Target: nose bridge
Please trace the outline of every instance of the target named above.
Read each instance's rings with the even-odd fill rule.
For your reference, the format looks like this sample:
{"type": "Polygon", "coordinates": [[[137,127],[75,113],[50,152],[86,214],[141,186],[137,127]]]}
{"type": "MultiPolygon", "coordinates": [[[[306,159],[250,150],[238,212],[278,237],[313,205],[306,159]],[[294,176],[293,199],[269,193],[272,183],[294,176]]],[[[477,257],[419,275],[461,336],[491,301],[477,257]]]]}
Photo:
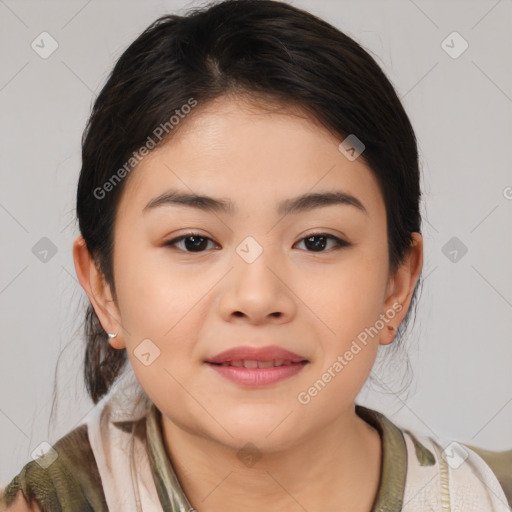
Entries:
{"type": "Polygon", "coordinates": [[[276,277],[268,267],[272,268],[272,261],[276,264],[276,252],[272,250],[268,244],[263,245],[265,241],[260,242],[254,237],[250,235],[242,240],[235,248],[236,255],[235,262],[235,268],[238,282],[244,281],[247,277],[252,284],[270,284],[276,277]]]}
{"type": "Polygon", "coordinates": [[[265,318],[269,315],[279,313],[279,317],[284,316],[289,317],[293,310],[294,303],[291,291],[284,285],[286,278],[279,276],[279,264],[277,260],[277,252],[270,247],[266,247],[252,236],[246,236],[235,248],[235,253],[233,257],[233,270],[228,286],[224,290],[221,301],[223,314],[226,318],[235,312],[237,316],[241,313],[253,320],[265,318]]]}

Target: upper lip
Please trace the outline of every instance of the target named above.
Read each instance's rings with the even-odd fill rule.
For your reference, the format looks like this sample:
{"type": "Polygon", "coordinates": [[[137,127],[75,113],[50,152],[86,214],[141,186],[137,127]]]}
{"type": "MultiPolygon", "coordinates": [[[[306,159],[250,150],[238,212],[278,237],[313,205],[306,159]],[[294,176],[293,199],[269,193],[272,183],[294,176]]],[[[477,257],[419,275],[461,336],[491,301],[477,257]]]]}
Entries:
{"type": "Polygon", "coordinates": [[[308,360],[302,356],[274,345],[270,346],[260,347],[240,346],[232,348],[220,353],[213,357],[207,359],[206,362],[211,363],[221,363],[239,360],[245,360],[268,361],[277,360],[290,361],[293,363],[297,363],[308,360]]]}

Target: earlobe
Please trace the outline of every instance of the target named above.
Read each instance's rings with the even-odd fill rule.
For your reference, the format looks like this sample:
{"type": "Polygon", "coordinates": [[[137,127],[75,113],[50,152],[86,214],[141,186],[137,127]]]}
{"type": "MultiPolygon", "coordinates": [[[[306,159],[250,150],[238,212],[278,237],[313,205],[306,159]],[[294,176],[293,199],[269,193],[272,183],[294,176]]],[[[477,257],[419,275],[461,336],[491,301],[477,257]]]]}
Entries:
{"type": "Polygon", "coordinates": [[[121,325],[119,320],[119,312],[114,302],[110,288],[103,275],[99,270],[87,248],[85,241],[81,235],[75,239],[73,246],[73,258],[77,277],[82,287],[86,293],[91,303],[101,324],[107,333],[117,333],[116,337],[109,337],[109,342],[113,348],[120,349],[124,348],[124,341],[121,335],[121,325]]]}
{"type": "Polygon", "coordinates": [[[388,281],[387,296],[384,307],[384,313],[393,312],[393,317],[381,332],[380,335],[379,343],[383,345],[389,344],[394,340],[398,327],[405,317],[410,305],[415,287],[422,269],[423,261],[423,241],[422,236],[418,233],[413,233],[413,239],[411,247],[402,264],[388,281]],[[394,329],[387,328],[390,326],[394,327],[394,329]]]}

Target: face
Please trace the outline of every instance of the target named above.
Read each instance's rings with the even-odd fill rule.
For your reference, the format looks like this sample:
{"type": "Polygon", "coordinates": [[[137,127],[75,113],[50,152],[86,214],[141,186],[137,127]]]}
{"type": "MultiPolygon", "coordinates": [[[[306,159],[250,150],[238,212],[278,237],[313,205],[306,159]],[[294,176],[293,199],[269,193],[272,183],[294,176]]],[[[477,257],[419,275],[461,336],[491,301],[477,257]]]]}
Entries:
{"type": "Polygon", "coordinates": [[[337,148],[342,141],[298,111],[269,112],[238,99],[221,98],[194,112],[170,141],[146,157],[130,175],[119,205],[114,234],[114,275],[117,298],[115,315],[120,324],[110,327],[118,332],[118,348],[126,347],[134,371],[144,390],[162,413],[164,429],[172,426],[234,448],[251,441],[268,452],[299,443],[301,439],[348,414],[374,363],[378,345],[393,340],[386,325],[398,325],[405,312],[398,313],[389,272],[385,206],[376,179],[360,157],[351,161],[337,148]],[[288,364],[278,359],[285,358],[280,352],[232,353],[229,369],[208,362],[221,353],[234,348],[265,349],[271,346],[297,354],[301,363],[288,364]],[[212,197],[232,206],[225,209],[203,200],[195,205],[171,202],[171,192],[212,197]],[[352,200],[334,201],[294,200],[305,194],[344,194],[352,200]],[[250,366],[270,358],[275,368],[234,368],[230,364],[250,366]]]}

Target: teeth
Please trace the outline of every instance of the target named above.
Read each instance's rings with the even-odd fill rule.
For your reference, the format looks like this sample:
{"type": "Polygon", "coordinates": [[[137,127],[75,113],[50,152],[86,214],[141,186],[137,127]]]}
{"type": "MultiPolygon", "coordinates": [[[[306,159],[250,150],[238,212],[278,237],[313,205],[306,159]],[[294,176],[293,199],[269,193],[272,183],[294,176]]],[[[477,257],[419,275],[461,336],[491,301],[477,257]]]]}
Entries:
{"type": "Polygon", "coordinates": [[[269,368],[274,367],[274,362],[272,361],[258,361],[258,368],[269,368]]]}
{"type": "Polygon", "coordinates": [[[247,360],[234,360],[231,361],[220,363],[222,367],[223,366],[244,367],[249,369],[262,368],[269,368],[283,366],[289,366],[294,363],[288,360],[273,360],[269,361],[247,360]]]}

